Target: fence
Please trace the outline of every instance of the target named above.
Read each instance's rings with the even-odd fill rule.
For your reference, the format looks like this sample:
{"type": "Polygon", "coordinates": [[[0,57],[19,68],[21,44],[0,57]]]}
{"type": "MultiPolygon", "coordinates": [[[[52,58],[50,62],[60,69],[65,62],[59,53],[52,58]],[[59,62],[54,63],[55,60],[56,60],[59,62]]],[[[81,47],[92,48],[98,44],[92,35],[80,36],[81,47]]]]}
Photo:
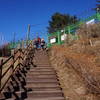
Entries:
{"type": "Polygon", "coordinates": [[[50,46],[57,44],[55,45],[60,45],[64,43],[64,40],[66,40],[67,36],[70,34],[74,40],[76,38],[77,39],[78,38],[76,34],[75,35],[77,28],[78,30],[80,26],[85,23],[90,23],[92,20],[96,22],[100,22],[100,13],[97,13],[93,15],[88,17],[89,18],[86,18],[82,20],[79,20],[81,21],[75,24],[71,25],[70,25],[61,30],[59,30],[56,32],[48,34],[48,47],[52,47],[50,46]]]}
{"type": "Polygon", "coordinates": [[[11,76],[15,73],[17,69],[21,67],[21,64],[22,66],[25,62],[26,56],[27,58],[28,52],[29,52],[31,48],[31,44],[29,45],[28,46],[25,50],[20,49],[16,50],[14,50],[11,56],[4,62],[2,61],[4,60],[1,60],[0,69],[0,92],[1,92],[9,80],[11,76]]]}

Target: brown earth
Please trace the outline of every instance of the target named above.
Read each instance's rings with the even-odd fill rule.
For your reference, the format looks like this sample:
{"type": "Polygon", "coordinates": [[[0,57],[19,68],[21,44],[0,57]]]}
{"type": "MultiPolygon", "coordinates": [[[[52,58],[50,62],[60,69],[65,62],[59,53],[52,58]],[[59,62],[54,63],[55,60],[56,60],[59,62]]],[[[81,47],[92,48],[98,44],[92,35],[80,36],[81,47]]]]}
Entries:
{"type": "Polygon", "coordinates": [[[50,49],[49,54],[50,60],[52,65],[55,69],[56,70],[59,77],[60,82],[64,92],[66,99],[67,100],[100,100],[100,96],[99,98],[100,92],[100,44],[92,47],[88,45],[84,47],[78,44],[80,42],[76,42],[78,43],[71,45],[73,46],[55,46],[50,49]]]}

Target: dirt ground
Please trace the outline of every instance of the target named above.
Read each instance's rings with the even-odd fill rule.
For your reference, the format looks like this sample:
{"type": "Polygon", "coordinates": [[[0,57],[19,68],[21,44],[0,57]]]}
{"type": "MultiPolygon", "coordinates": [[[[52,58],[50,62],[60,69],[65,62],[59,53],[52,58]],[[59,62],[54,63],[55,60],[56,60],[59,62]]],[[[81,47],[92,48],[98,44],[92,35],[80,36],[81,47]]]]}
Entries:
{"type": "Polygon", "coordinates": [[[79,46],[79,44],[75,44],[71,46],[62,45],[64,46],[56,46],[52,47],[49,51],[49,55],[52,66],[54,67],[57,72],[60,82],[62,88],[64,92],[64,94],[66,98],[66,100],[100,100],[100,46],[96,45],[92,47],[88,46],[82,47],[79,46]]]}

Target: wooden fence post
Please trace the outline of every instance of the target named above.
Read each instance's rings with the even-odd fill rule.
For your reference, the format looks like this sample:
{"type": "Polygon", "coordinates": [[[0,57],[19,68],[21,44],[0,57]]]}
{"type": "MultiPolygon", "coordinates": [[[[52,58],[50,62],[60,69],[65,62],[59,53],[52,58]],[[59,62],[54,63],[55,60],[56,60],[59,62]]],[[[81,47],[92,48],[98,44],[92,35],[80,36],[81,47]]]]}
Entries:
{"type": "Polygon", "coordinates": [[[1,85],[2,73],[2,68],[3,60],[2,58],[0,65],[0,93],[1,91],[2,85],[1,87],[2,83],[1,85]]]}
{"type": "Polygon", "coordinates": [[[19,69],[21,66],[20,65],[21,63],[20,59],[21,61],[21,49],[19,49],[19,69]]]}
{"type": "Polygon", "coordinates": [[[15,51],[13,49],[12,56],[12,74],[14,70],[14,61],[15,51]]]}
{"type": "Polygon", "coordinates": [[[14,70],[14,54],[12,57],[13,60],[12,65],[12,74],[14,70]]]}

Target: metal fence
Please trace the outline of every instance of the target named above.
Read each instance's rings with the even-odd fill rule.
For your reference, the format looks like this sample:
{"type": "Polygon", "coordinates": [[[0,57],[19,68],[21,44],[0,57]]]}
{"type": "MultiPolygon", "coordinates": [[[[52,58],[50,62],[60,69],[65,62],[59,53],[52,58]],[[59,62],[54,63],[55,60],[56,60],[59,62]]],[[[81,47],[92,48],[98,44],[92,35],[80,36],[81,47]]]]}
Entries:
{"type": "Polygon", "coordinates": [[[88,24],[93,22],[94,23],[100,22],[100,13],[96,13],[92,15],[87,17],[87,18],[84,19],[84,18],[80,20],[80,21],[75,24],[70,25],[65,27],[64,29],[60,30],[59,30],[56,32],[48,34],[48,47],[51,47],[53,45],[60,45],[64,43],[64,39],[65,41],[66,39],[67,38],[69,34],[71,34],[71,38],[74,39],[78,39],[78,36],[76,34],[77,29],[79,29],[79,27],[83,24],[88,24]]]}

